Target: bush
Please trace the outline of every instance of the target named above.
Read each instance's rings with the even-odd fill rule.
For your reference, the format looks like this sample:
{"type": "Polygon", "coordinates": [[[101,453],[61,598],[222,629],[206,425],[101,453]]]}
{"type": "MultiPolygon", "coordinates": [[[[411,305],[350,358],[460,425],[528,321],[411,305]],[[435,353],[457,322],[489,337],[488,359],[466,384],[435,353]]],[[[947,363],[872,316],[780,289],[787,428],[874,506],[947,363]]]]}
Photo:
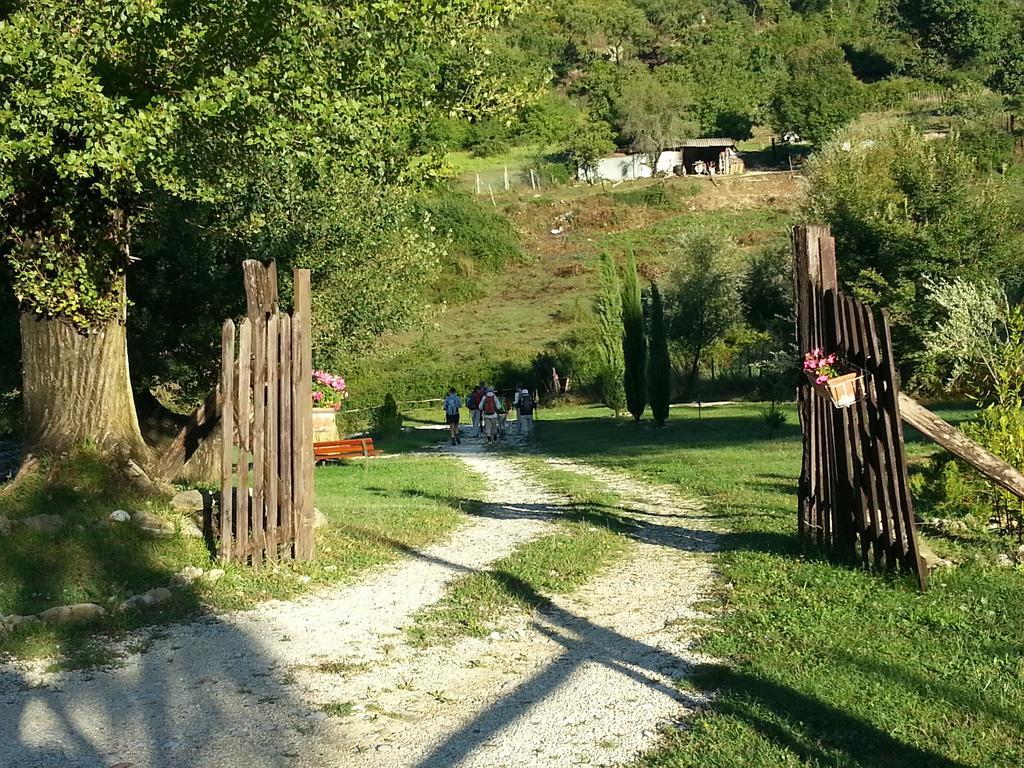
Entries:
{"type": "Polygon", "coordinates": [[[496,120],[487,120],[472,125],[467,133],[464,146],[475,157],[489,157],[505,153],[510,149],[512,136],[510,130],[503,123],[496,120]]]}
{"type": "Polygon", "coordinates": [[[767,434],[769,439],[774,439],[788,420],[787,416],[779,407],[778,402],[774,401],[770,403],[769,407],[761,411],[762,418],[766,428],[767,434]]]}
{"type": "Polygon", "coordinates": [[[1014,137],[1001,127],[986,123],[970,122],[960,130],[960,143],[964,152],[975,159],[978,169],[988,173],[997,172],[1013,163],[1015,147],[1014,137]]]}
{"type": "Polygon", "coordinates": [[[385,397],[382,406],[374,411],[373,424],[373,435],[382,438],[391,438],[396,436],[402,431],[403,418],[394,395],[389,392],[385,397]]]}
{"type": "Polygon", "coordinates": [[[519,242],[517,234],[508,219],[468,194],[448,189],[422,203],[436,232],[448,238],[449,266],[459,269],[464,274],[476,268],[487,270],[502,269],[513,263],[525,260],[526,256],[519,242]]]}
{"type": "Polygon", "coordinates": [[[816,143],[821,143],[830,137],[833,132],[850,122],[860,113],[864,105],[861,86],[854,76],[840,49],[830,43],[813,45],[798,49],[791,54],[789,64],[789,76],[780,81],[771,103],[772,121],[777,132],[782,133],[791,130],[816,143]]]}
{"type": "Polygon", "coordinates": [[[546,93],[526,109],[519,124],[519,137],[525,141],[547,145],[564,145],[583,118],[583,114],[575,103],[566,97],[550,93],[546,93]]]}

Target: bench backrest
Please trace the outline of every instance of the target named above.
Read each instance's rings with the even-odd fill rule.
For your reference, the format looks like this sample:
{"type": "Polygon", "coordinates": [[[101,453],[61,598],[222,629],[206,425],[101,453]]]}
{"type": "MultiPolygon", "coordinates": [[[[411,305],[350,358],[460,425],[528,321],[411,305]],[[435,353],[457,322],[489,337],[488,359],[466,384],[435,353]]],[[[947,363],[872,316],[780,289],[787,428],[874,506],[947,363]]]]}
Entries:
{"type": "Polygon", "coordinates": [[[314,455],[318,457],[331,457],[348,456],[369,455],[375,452],[372,438],[347,439],[346,440],[318,442],[314,444],[314,455]]]}

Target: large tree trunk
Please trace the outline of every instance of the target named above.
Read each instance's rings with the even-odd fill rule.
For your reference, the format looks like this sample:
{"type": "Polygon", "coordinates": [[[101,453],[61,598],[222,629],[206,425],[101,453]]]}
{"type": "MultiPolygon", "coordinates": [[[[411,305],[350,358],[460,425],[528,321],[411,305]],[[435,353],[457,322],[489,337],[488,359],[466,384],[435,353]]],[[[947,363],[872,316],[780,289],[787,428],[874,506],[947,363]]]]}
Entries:
{"type": "Polygon", "coordinates": [[[125,297],[123,281],[120,286],[122,309],[118,318],[96,327],[86,336],[60,320],[39,319],[23,313],[20,320],[23,369],[23,398],[26,453],[61,452],[87,440],[106,450],[123,451],[138,459],[149,461],[148,451],[142,437],[135,407],[129,374],[124,316],[125,297]]]}

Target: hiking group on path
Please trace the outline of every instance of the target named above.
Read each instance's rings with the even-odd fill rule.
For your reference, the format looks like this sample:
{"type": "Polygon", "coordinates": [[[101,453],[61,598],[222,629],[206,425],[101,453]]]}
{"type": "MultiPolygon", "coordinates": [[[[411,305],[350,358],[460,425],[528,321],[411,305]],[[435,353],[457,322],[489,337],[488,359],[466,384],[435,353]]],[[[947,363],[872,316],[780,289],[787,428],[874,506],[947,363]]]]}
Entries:
{"type": "Polygon", "coordinates": [[[528,389],[518,386],[514,390],[511,399],[507,393],[501,397],[494,389],[482,382],[473,389],[464,402],[454,387],[450,388],[444,402],[445,417],[450,431],[451,445],[461,444],[460,420],[462,407],[466,407],[470,410],[472,428],[477,438],[485,435],[487,443],[492,443],[509,433],[508,413],[514,409],[516,416],[516,434],[523,436],[532,434],[535,404],[534,399],[528,389]]]}

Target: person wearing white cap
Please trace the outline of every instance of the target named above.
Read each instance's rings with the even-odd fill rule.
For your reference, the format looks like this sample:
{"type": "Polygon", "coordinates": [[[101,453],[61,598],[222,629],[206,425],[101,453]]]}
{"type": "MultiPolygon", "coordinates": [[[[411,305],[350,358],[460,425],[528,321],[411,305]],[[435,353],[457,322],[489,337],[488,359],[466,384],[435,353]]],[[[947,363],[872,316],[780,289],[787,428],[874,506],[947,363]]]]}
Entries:
{"type": "Polygon", "coordinates": [[[518,414],[518,431],[520,435],[524,435],[531,434],[534,430],[534,402],[528,390],[524,388],[517,393],[516,407],[518,414]]]}

